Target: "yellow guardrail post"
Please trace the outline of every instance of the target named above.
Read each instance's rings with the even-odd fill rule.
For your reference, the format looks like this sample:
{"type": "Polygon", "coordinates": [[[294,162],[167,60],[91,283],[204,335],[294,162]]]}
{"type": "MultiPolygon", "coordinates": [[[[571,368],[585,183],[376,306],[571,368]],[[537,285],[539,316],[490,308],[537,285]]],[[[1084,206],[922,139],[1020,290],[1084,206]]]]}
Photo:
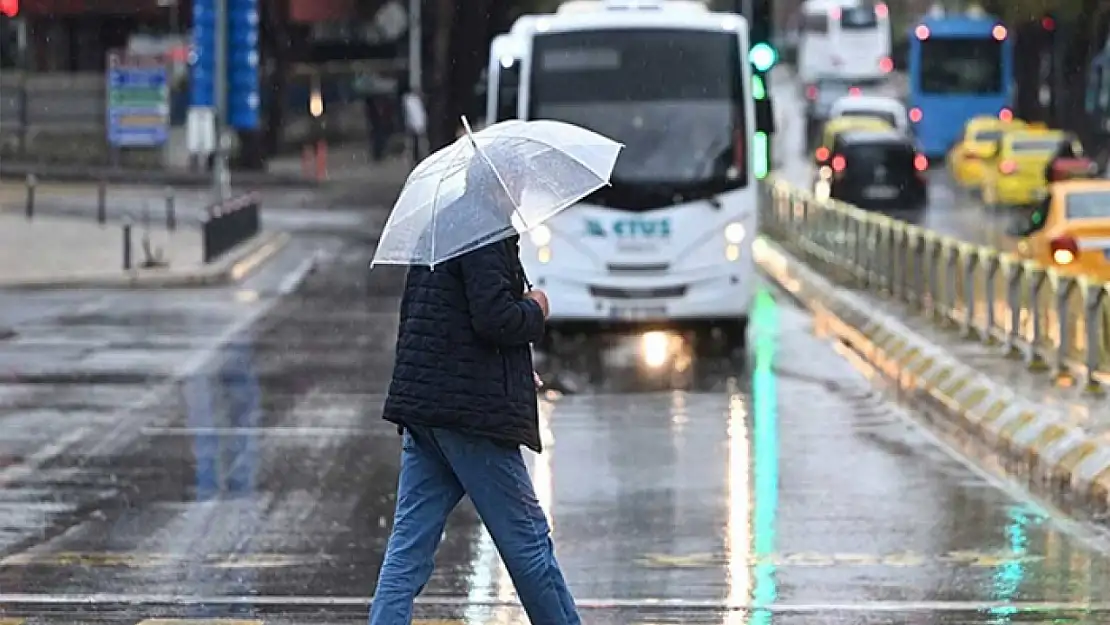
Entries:
{"type": "Polygon", "coordinates": [[[1004,258],[1002,259],[1006,280],[1006,301],[1005,310],[1008,314],[1005,344],[1007,356],[1015,358],[1024,356],[1019,347],[1021,324],[1021,301],[1023,281],[1022,266],[1020,260],[1004,258]]]}
{"type": "Polygon", "coordinates": [[[923,261],[922,265],[925,276],[925,289],[921,309],[929,319],[935,319],[937,308],[937,295],[939,288],[938,265],[936,261],[939,255],[939,235],[931,231],[924,231],[923,236],[923,261]]]}
{"type": "Polygon", "coordinates": [[[1088,391],[1101,394],[1104,390],[1098,379],[1099,374],[1105,374],[1110,363],[1110,293],[1110,285],[1101,285],[1087,284],[1087,290],[1089,297],[1085,302],[1085,321],[1087,338],[1086,345],[1087,352],[1086,357],[1087,374],[1086,387],[1088,391]]]}
{"type": "Polygon", "coordinates": [[[977,252],[979,264],[984,273],[984,286],[983,331],[980,338],[984,343],[991,344],[995,341],[997,294],[998,280],[997,280],[1001,265],[1000,259],[994,251],[985,247],[980,247],[977,252]]]}
{"type": "Polygon", "coordinates": [[[1056,331],[1054,356],[1052,365],[1053,371],[1058,377],[1071,377],[1068,362],[1073,341],[1071,321],[1073,321],[1069,305],[1070,295],[1075,282],[1072,277],[1065,275],[1050,275],[1049,280],[1053,286],[1055,322],[1053,327],[1056,331]]]}
{"type": "Polygon", "coordinates": [[[889,292],[892,299],[904,301],[904,294],[907,288],[907,263],[908,241],[903,222],[891,220],[889,225],[890,255],[890,287],[889,292]]]}
{"type": "Polygon", "coordinates": [[[939,321],[942,326],[950,326],[957,321],[956,303],[958,288],[957,280],[958,246],[955,241],[946,237],[941,237],[941,259],[943,275],[943,288],[941,306],[939,313],[939,321]]]}
{"type": "Polygon", "coordinates": [[[977,298],[976,294],[978,261],[977,248],[971,244],[960,242],[959,249],[960,267],[962,271],[962,317],[960,325],[961,337],[977,337],[977,330],[975,326],[976,304],[977,298]]]}
{"type": "Polygon", "coordinates": [[[908,289],[905,295],[906,301],[920,310],[924,310],[926,281],[925,262],[926,256],[923,230],[916,226],[909,225],[904,227],[909,249],[908,258],[912,266],[909,278],[908,289]]]}
{"type": "Polygon", "coordinates": [[[1047,277],[1047,271],[1032,261],[1023,261],[1022,266],[1023,272],[1028,281],[1028,300],[1030,317],[1031,333],[1028,339],[1028,347],[1025,354],[1025,360],[1028,367],[1034,370],[1042,370],[1047,368],[1044,358],[1040,353],[1041,344],[1043,340],[1044,328],[1043,324],[1044,314],[1040,304],[1041,293],[1047,277]]]}

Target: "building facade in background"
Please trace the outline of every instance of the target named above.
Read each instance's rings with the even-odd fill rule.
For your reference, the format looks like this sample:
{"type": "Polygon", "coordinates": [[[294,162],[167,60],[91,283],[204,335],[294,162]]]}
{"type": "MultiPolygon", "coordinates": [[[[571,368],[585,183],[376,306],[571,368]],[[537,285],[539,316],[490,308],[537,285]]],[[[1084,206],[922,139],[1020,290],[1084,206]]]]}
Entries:
{"type": "MultiPolygon", "coordinates": [[[[26,28],[26,69],[36,72],[87,72],[105,70],[107,51],[116,48],[128,48],[137,37],[147,42],[159,38],[186,35],[191,27],[192,0],[21,0],[19,17],[12,19],[4,18],[0,30],[2,62],[11,67],[20,65],[17,29],[26,28]]],[[[397,54],[393,48],[406,27],[407,15],[403,4],[389,0],[260,0],[267,10],[281,9],[291,37],[307,44],[299,47],[307,58],[295,60],[308,61],[320,56],[314,48],[330,48],[323,56],[337,59],[380,58],[383,54],[397,54]]]]}

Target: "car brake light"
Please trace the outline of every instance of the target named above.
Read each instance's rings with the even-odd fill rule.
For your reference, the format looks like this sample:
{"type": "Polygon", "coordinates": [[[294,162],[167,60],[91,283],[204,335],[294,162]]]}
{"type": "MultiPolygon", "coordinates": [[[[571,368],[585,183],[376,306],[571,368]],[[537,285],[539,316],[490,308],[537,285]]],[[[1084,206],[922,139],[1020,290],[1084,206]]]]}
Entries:
{"type": "Polygon", "coordinates": [[[889,57],[883,57],[879,62],[879,66],[881,71],[885,73],[889,73],[893,71],[894,67],[893,60],[889,57]]]}
{"type": "Polygon", "coordinates": [[[823,163],[828,160],[829,156],[830,156],[828,148],[822,146],[816,149],[815,154],[815,158],[819,163],[823,163]]]}
{"type": "Polygon", "coordinates": [[[845,157],[841,155],[836,155],[832,160],[832,168],[834,172],[839,173],[843,172],[846,168],[846,161],[845,157]]]}
{"type": "Polygon", "coordinates": [[[914,108],[910,109],[909,115],[911,122],[916,123],[920,122],[923,118],[923,114],[920,108],[914,108]]]}
{"type": "Polygon", "coordinates": [[[999,172],[1004,175],[1011,175],[1017,172],[1017,165],[1014,161],[1010,160],[1005,160],[999,163],[998,168],[999,172]]]}
{"type": "Polygon", "coordinates": [[[888,6],[884,3],[879,3],[875,5],[875,11],[878,18],[883,19],[888,17],[889,13],[888,6]]]}
{"type": "Polygon", "coordinates": [[[818,90],[816,86],[810,85],[806,87],[806,98],[810,100],[815,100],[818,95],[818,90]]]}
{"type": "Polygon", "coordinates": [[[1079,252],[1079,248],[1078,243],[1074,237],[1064,235],[1051,240],[1050,245],[1053,261],[1059,265],[1067,265],[1075,261],[1079,252]]]}
{"type": "Polygon", "coordinates": [[[1012,121],[1014,116],[1012,111],[1004,107],[999,113],[999,119],[1004,122],[1008,122],[1012,121]]]}
{"type": "Polygon", "coordinates": [[[861,91],[859,87],[851,87],[849,90],[849,95],[853,96],[857,96],[861,95],[861,91]]]}
{"type": "Polygon", "coordinates": [[[922,154],[917,154],[914,159],[914,165],[915,169],[919,172],[925,172],[928,168],[928,161],[926,156],[922,154]]]}

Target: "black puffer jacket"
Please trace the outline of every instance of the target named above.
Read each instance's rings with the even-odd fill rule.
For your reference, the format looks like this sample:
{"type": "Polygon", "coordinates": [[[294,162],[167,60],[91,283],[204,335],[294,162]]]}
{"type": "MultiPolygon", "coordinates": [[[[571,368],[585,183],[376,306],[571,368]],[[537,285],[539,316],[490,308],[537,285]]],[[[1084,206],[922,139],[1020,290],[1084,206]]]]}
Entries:
{"type": "Polygon", "coordinates": [[[523,445],[541,452],[531,349],[530,344],[543,338],[544,318],[539,304],[523,297],[525,279],[519,261],[518,235],[509,239],[492,243],[430,269],[418,265],[409,269],[401,306],[395,366],[382,417],[401,426],[407,424],[446,428],[487,437],[511,446],[523,445]]]}

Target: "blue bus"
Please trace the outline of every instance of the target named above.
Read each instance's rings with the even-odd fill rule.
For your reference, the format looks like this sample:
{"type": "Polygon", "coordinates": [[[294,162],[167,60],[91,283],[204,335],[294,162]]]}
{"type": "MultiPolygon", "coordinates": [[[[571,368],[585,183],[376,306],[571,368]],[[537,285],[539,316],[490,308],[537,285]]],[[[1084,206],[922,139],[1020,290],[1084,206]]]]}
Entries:
{"type": "Polygon", "coordinates": [[[911,29],[908,63],[910,117],[920,148],[930,160],[943,158],[959,137],[966,122],[975,116],[997,115],[1004,120],[1012,119],[1012,98],[1014,90],[1013,65],[1013,46],[1006,28],[996,18],[981,13],[955,16],[927,16],[911,29]]]}

